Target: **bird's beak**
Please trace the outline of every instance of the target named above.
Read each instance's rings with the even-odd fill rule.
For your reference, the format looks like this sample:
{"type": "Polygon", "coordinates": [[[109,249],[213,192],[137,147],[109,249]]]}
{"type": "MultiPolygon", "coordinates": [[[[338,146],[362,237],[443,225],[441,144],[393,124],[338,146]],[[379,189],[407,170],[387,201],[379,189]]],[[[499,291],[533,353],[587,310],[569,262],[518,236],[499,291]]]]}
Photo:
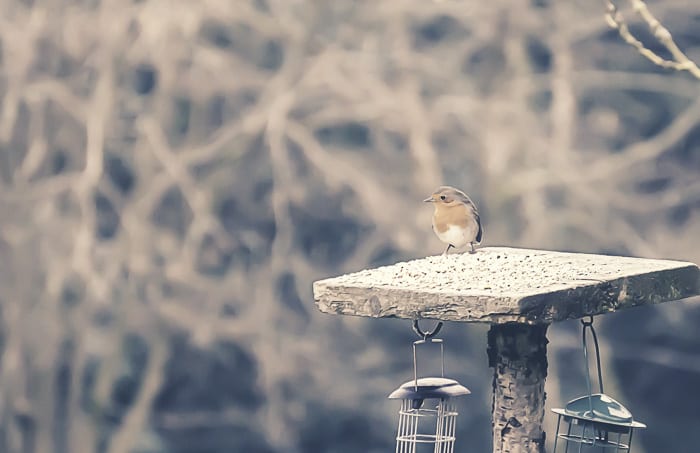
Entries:
{"type": "Polygon", "coordinates": [[[434,199],[431,197],[429,197],[424,200],[422,201],[425,202],[434,202],[434,199]]]}

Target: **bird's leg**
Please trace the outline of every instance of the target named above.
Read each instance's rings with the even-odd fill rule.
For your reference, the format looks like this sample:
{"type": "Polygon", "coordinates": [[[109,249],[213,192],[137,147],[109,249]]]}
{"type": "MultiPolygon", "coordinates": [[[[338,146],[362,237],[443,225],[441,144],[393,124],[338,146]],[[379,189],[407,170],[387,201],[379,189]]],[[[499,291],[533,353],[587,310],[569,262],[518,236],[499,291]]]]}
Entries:
{"type": "Polygon", "coordinates": [[[475,252],[474,243],[472,242],[470,242],[470,248],[471,246],[470,254],[474,254],[475,252]]]}
{"type": "Polygon", "coordinates": [[[446,256],[447,255],[450,248],[453,247],[452,244],[448,244],[447,248],[445,250],[442,255],[442,256],[446,256]]]}

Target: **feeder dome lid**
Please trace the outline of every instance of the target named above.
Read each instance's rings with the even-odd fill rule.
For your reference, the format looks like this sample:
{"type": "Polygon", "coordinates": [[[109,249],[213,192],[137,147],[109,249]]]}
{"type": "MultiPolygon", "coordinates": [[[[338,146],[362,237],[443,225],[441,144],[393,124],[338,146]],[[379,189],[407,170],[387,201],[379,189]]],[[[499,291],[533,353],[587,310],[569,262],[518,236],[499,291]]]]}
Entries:
{"type": "Polygon", "coordinates": [[[456,380],[438,377],[424,377],[406,382],[388,396],[389,399],[417,399],[444,398],[453,397],[470,394],[470,390],[460,384],[456,380]]]}
{"type": "Polygon", "coordinates": [[[574,399],[567,404],[565,409],[552,409],[552,411],[558,414],[578,419],[629,427],[638,428],[646,428],[645,424],[634,421],[631,413],[623,405],[612,398],[602,393],[587,395],[574,399]]]}

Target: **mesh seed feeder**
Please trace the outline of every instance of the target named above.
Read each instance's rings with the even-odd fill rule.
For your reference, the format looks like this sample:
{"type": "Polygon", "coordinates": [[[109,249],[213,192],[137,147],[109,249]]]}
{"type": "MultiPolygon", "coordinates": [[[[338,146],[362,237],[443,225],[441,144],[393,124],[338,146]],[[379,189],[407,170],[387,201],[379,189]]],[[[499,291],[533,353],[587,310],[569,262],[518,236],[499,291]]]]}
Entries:
{"type": "Polygon", "coordinates": [[[413,329],[423,339],[413,342],[413,355],[414,375],[413,379],[403,384],[389,395],[388,399],[401,399],[397,434],[396,453],[418,453],[423,452],[450,453],[454,451],[457,412],[454,397],[472,393],[454,379],[445,378],[444,365],[444,349],[442,340],[433,338],[443,325],[440,321],[432,332],[423,333],[418,325],[418,321],[414,321],[413,329]],[[436,344],[440,347],[441,373],[439,377],[419,377],[417,355],[417,346],[436,344]]]}
{"type": "Polygon", "coordinates": [[[646,425],[634,420],[632,414],[621,404],[614,399],[604,394],[598,341],[591,316],[588,321],[583,321],[582,336],[583,351],[586,367],[586,380],[589,394],[570,401],[564,409],[552,409],[558,416],[557,427],[553,452],[558,453],[557,446],[560,439],[565,448],[563,452],[568,452],[571,445],[574,452],[610,451],[617,452],[630,452],[634,430],[647,427],[646,425]],[[586,329],[590,329],[594,342],[598,377],[600,393],[592,394],[586,338],[586,329]],[[563,421],[567,432],[559,432],[563,421]]]}

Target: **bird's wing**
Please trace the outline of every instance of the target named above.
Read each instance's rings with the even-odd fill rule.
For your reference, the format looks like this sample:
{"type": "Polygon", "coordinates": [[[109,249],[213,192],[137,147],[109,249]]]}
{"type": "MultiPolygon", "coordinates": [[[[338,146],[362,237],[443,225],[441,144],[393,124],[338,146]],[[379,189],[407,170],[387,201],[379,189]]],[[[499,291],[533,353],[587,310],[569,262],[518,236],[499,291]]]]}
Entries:
{"type": "Polygon", "coordinates": [[[478,231],[476,237],[476,242],[480,244],[482,240],[483,230],[482,226],[478,212],[477,213],[475,208],[474,210],[475,217],[478,227],[478,231]]]}
{"type": "Polygon", "coordinates": [[[457,190],[458,198],[467,206],[471,209],[477,223],[478,227],[478,231],[476,237],[476,242],[481,243],[483,234],[483,228],[481,223],[479,214],[477,210],[476,206],[468,196],[464,192],[457,190]]]}
{"type": "Polygon", "coordinates": [[[474,215],[474,219],[476,219],[476,223],[479,227],[479,230],[476,234],[476,242],[481,243],[481,238],[484,234],[484,230],[481,224],[481,217],[479,217],[479,213],[476,209],[476,206],[472,200],[468,195],[460,190],[454,190],[457,194],[457,198],[463,203],[471,210],[474,215]]]}

